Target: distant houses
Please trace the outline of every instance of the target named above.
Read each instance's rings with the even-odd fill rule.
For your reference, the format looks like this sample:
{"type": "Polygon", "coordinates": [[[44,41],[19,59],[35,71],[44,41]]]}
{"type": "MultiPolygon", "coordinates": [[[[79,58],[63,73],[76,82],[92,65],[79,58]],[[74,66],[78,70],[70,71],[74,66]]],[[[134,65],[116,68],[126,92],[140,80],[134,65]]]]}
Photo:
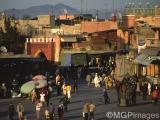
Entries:
{"type": "MultiPolygon", "coordinates": [[[[67,51],[73,51],[78,53],[82,52],[101,51],[114,53],[119,54],[127,54],[127,60],[135,64],[134,59],[138,61],[136,64],[138,64],[141,66],[138,68],[134,67],[134,73],[141,74],[146,70],[148,72],[144,72],[148,75],[156,75],[158,71],[160,71],[160,65],[151,65],[150,69],[148,66],[153,63],[151,61],[148,65],[144,65],[139,62],[139,55],[143,54],[143,49],[150,49],[151,47],[159,51],[160,43],[160,7],[156,6],[155,8],[131,8],[125,7],[125,14],[120,17],[122,18],[117,18],[114,15],[114,19],[106,21],[105,20],[101,21],[97,19],[90,14],[78,15],[71,15],[68,13],[63,14],[56,18],[52,15],[41,15],[37,16],[37,19],[33,20],[10,20],[11,24],[17,28],[22,34],[26,34],[28,37],[26,41],[26,48],[27,54],[35,55],[39,51],[43,52],[48,60],[60,63],[60,57],[62,52],[67,51]],[[150,74],[149,70],[155,72],[156,74],[150,74]]],[[[3,30],[5,28],[4,19],[4,15],[0,21],[0,23],[3,30]]],[[[156,55],[159,55],[158,51],[156,55]]],[[[154,55],[150,57],[155,57],[154,55]]]]}

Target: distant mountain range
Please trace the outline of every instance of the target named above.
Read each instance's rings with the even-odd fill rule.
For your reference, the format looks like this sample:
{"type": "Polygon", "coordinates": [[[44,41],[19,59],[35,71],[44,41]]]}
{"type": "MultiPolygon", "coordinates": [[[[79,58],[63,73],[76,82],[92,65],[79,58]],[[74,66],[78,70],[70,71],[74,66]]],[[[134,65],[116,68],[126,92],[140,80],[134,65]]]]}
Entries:
{"type": "Polygon", "coordinates": [[[57,16],[61,14],[65,14],[63,13],[67,11],[70,14],[76,14],[80,13],[79,10],[66,5],[61,3],[54,5],[48,5],[36,6],[30,7],[26,9],[9,9],[1,12],[5,12],[8,16],[13,16],[17,18],[23,18],[25,16],[30,16],[32,18],[37,16],[38,15],[53,14],[57,16]]]}
{"type": "MultiPolygon", "coordinates": [[[[52,14],[56,16],[60,15],[61,14],[65,14],[63,13],[67,11],[67,13],[72,15],[75,14],[80,14],[80,10],[74,8],[64,4],[60,3],[59,4],[53,5],[49,5],[33,6],[26,9],[8,9],[4,11],[2,11],[0,12],[4,12],[8,15],[6,16],[14,16],[16,18],[22,18],[27,16],[31,18],[33,18],[37,16],[38,15],[52,14]]],[[[103,10],[91,9],[87,11],[88,15],[89,14],[93,14],[93,16],[97,16],[98,14],[99,18],[103,18],[103,19],[107,17],[109,18],[111,16],[112,10],[107,10],[109,11],[103,10]]],[[[82,12],[85,13],[87,12],[85,11],[82,12]]]]}
{"type": "MultiPolygon", "coordinates": [[[[30,16],[32,18],[36,17],[37,15],[52,14],[56,16],[57,16],[61,14],[65,14],[63,13],[67,11],[68,14],[79,14],[80,12],[80,10],[74,8],[64,4],[60,3],[59,4],[53,5],[46,5],[36,6],[30,7],[26,9],[8,9],[4,11],[0,11],[3,12],[4,12],[9,16],[13,16],[17,18],[23,18],[25,16],[30,16]]],[[[160,5],[160,0],[152,0],[152,2],[149,1],[151,0],[141,0],[142,2],[140,5],[139,0],[135,0],[131,2],[126,2],[128,3],[122,5],[124,6],[116,9],[115,7],[115,9],[116,13],[117,11],[121,13],[122,13],[125,5],[133,5],[137,7],[141,5],[142,7],[145,6],[152,7],[156,5],[160,5]]],[[[113,13],[113,9],[109,8],[110,9],[105,10],[107,9],[92,9],[88,10],[87,14],[88,13],[95,15],[94,16],[98,15],[100,17],[98,18],[103,18],[103,19],[107,17],[108,18],[110,18],[112,13],[113,13]]],[[[85,11],[84,13],[86,13],[85,11]]]]}

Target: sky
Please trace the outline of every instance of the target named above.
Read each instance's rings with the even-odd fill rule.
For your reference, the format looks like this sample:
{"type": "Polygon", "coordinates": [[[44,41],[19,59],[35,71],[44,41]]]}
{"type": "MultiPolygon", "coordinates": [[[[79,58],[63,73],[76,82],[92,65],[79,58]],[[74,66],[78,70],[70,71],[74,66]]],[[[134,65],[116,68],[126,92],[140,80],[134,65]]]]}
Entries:
{"type": "MultiPolygon", "coordinates": [[[[70,6],[74,8],[81,9],[81,0],[0,0],[0,11],[7,9],[13,9],[11,8],[19,9],[23,9],[33,6],[46,5],[44,4],[54,5],[58,3],[63,3],[70,6]]],[[[113,8],[113,0],[82,0],[83,2],[83,9],[109,9],[113,8]]],[[[122,2],[127,0],[114,0],[114,6],[117,7],[122,7],[119,5],[123,5],[119,3],[124,3],[122,2]]]]}

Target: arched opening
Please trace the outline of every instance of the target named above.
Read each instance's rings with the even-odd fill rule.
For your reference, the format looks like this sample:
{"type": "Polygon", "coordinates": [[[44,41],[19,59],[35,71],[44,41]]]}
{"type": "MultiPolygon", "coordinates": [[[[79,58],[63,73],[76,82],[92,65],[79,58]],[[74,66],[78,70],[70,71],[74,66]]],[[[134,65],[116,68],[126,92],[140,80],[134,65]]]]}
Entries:
{"type": "Polygon", "coordinates": [[[47,58],[43,52],[42,50],[38,50],[34,55],[34,57],[39,57],[40,58],[47,59],[47,58]]]}

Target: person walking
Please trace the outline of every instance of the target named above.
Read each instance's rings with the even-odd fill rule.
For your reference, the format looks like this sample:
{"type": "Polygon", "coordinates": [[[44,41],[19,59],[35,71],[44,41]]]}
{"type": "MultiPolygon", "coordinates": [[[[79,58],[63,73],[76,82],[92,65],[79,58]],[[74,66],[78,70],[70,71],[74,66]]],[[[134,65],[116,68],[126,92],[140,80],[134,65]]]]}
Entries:
{"type": "Polygon", "coordinates": [[[20,101],[17,106],[18,119],[21,120],[23,120],[24,111],[24,107],[20,101]]]}
{"type": "Polygon", "coordinates": [[[90,86],[92,81],[92,77],[91,74],[88,73],[86,77],[86,80],[88,84],[88,86],[90,86]]]}
{"type": "Polygon", "coordinates": [[[115,80],[115,84],[117,95],[118,100],[118,104],[120,104],[120,94],[121,86],[121,82],[119,80],[115,80]]]}
{"type": "Polygon", "coordinates": [[[40,112],[42,105],[43,104],[39,101],[37,101],[36,108],[36,120],[40,120],[40,112]]]}
{"type": "Polygon", "coordinates": [[[137,102],[136,97],[137,99],[136,90],[136,86],[137,88],[136,84],[137,83],[133,84],[132,89],[132,94],[131,92],[132,96],[132,101],[133,105],[136,105],[137,102]]]}
{"type": "Polygon", "coordinates": [[[64,120],[64,111],[63,104],[60,104],[57,111],[59,118],[58,120],[64,120]]]}
{"type": "Polygon", "coordinates": [[[51,92],[47,91],[46,100],[47,108],[49,105],[50,97],[50,93],[51,92]]]}
{"type": "Polygon", "coordinates": [[[126,98],[127,86],[124,84],[123,83],[120,89],[120,102],[119,106],[126,107],[127,105],[127,99],[126,98]]]}
{"type": "Polygon", "coordinates": [[[45,109],[44,113],[45,111],[44,115],[45,113],[45,120],[50,120],[49,110],[47,109],[45,109]]]}
{"type": "Polygon", "coordinates": [[[148,94],[150,97],[151,93],[151,85],[148,81],[148,94]]]}
{"type": "Polygon", "coordinates": [[[140,84],[139,80],[136,84],[136,91],[139,96],[141,92],[140,89],[140,84]]]}
{"type": "Polygon", "coordinates": [[[52,103],[50,103],[49,108],[49,112],[50,120],[54,120],[55,118],[55,109],[52,103]]]}
{"type": "Polygon", "coordinates": [[[89,116],[89,103],[85,103],[83,106],[83,116],[84,120],[88,120],[89,116]]]}
{"type": "Polygon", "coordinates": [[[97,73],[95,74],[94,83],[96,88],[99,87],[100,87],[99,82],[100,81],[97,73]]]}
{"type": "Polygon", "coordinates": [[[104,102],[105,104],[110,103],[110,101],[107,90],[105,88],[103,96],[104,98],[104,102]]]}
{"type": "Polygon", "coordinates": [[[34,89],[31,93],[31,99],[32,103],[34,103],[36,99],[36,93],[34,89]]]}
{"type": "Polygon", "coordinates": [[[61,90],[62,84],[61,86],[62,80],[61,82],[62,79],[59,73],[58,75],[57,73],[56,78],[56,84],[57,92],[57,96],[61,95],[61,90]]]}
{"type": "Polygon", "coordinates": [[[68,84],[66,87],[67,93],[67,98],[70,99],[71,97],[71,85],[68,84]]]}
{"type": "Polygon", "coordinates": [[[89,120],[94,120],[94,116],[95,106],[92,102],[89,104],[89,120]]]}
{"type": "Polygon", "coordinates": [[[67,96],[65,96],[61,99],[60,99],[59,103],[62,103],[64,107],[64,111],[67,112],[68,110],[68,105],[70,102],[67,96]]]}
{"type": "Polygon", "coordinates": [[[13,120],[14,118],[15,108],[12,102],[10,102],[9,109],[8,108],[9,116],[9,120],[13,120]]]}
{"type": "Polygon", "coordinates": [[[143,96],[143,100],[146,100],[147,99],[147,95],[148,89],[147,90],[148,85],[147,82],[145,82],[142,89],[143,96]]]}
{"type": "Polygon", "coordinates": [[[1,97],[6,98],[7,94],[7,88],[5,84],[6,83],[2,83],[2,87],[1,88],[3,96],[1,97]]]}
{"type": "Polygon", "coordinates": [[[43,105],[45,101],[45,94],[42,92],[40,95],[40,101],[43,105]]]}
{"type": "Polygon", "coordinates": [[[77,92],[78,87],[77,80],[75,78],[73,85],[75,95],[77,92]]]}
{"type": "Polygon", "coordinates": [[[63,96],[66,96],[67,94],[66,85],[65,81],[62,86],[63,96]]]}
{"type": "Polygon", "coordinates": [[[155,104],[157,103],[159,94],[158,91],[158,90],[159,89],[155,88],[152,93],[152,99],[155,104]]]}

